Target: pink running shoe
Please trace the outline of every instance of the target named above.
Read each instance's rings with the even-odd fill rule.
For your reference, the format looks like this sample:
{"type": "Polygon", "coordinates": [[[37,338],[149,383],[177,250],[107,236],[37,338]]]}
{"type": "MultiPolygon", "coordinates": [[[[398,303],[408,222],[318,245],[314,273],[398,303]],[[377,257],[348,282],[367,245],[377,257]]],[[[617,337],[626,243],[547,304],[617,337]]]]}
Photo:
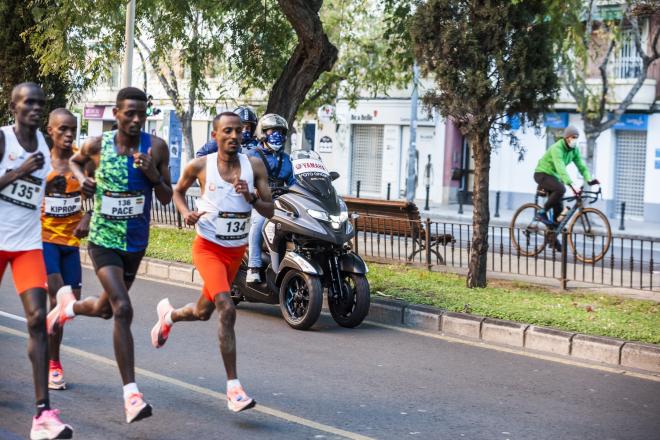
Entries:
{"type": "Polygon", "coordinates": [[[126,422],[129,423],[135,422],[151,416],[152,414],[152,407],[147,403],[143,400],[143,393],[132,393],[125,401],[125,406],[126,422]]]}
{"type": "Polygon", "coordinates": [[[63,423],[59,417],[59,411],[55,409],[43,411],[39,417],[33,417],[32,427],[30,434],[30,440],[37,440],[66,439],[71,439],[73,434],[71,426],[63,423]]]}
{"type": "Polygon", "coordinates": [[[155,348],[159,348],[163,346],[167,340],[172,326],[166,322],[165,317],[170,311],[174,310],[166,297],[157,304],[157,312],[158,320],[151,331],[151,338],[152,344],[155,348]]]}
{"type": "Polygon", "coordinates": [[[63,370],[60,368],[50,368],[49,373],[48,388],[52,390],[62,390],[66,389],[66,383],[63,376],[63,370]]]}
{"type": "Polygon", "coordinates": [[[66,316],[65,310],[71,302],[75,302],[76,298],[73,294],[71,287],[67,285],[59,289],[56,296],[57,304],[47,315],[47,330],[49,335],[53,334],[56,328],[63,328],[66,321],[73,319],[66,316]]]}
{"type": "Polygon", "coordinates": [[[236,386],[227,391],[227,397],[228,407],[231,411],[236,412],[240,412],[252,408],[256,405],[256,401],[253,399],[247,396],[242,386],[236,386]]]}

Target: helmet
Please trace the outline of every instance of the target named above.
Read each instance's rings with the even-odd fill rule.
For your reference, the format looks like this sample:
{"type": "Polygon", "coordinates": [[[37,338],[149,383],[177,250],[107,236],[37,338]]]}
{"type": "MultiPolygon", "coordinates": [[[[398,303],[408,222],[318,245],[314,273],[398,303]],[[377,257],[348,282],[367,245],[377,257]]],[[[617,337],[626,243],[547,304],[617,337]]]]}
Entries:
{"type": "Polygon", "coordinates": [[[248,123],[253,124],[254,128],[258,124],[258,119],[255,112],[251,108],[247,106],[240,106],[232,111],[239,116],[243,124],[248,123]]]}
{"type": "Polygon", "coordinates": [[[265,133],[268,129],[278,128],[282,130],[284,135],[286,135],[288,131],[288,124],[286,120],[282,116],[272,113],[270,113],[263,116],[259,121],[257,132],[257,138],[261,140],[265,139],[266,136],[265,133]]]}

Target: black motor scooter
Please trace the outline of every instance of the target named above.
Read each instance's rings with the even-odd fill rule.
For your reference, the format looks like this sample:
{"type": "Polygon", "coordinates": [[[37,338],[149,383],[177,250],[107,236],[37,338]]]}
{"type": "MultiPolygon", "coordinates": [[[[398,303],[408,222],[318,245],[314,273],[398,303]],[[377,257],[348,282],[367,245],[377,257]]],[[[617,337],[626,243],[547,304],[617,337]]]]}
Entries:
{"type": "Polygon", "coordinates": [[[312,151],[297,150],[291,153],[296,183],[274,201],[275,208],[273,217],[266,220],[263,231],[262,274],[262,284],[246,283],[248,257],[246,252],[232,288],[232,298],[236,304],[242,301],[279,304],[283,317],[292,328],[304,330],[312,326],[317,320],[321,312],[323,300],[323,290],[327,289],[328,307],[333,318],[340,326],[352,328],[360,324],[368,313],[370,304],[370,289],[366,276],[368,269],[361,257],[351,251],[350,241],[354,234],[345,202],[335,192],[332,181],[339,177],[339,173],[327,171],[318,154],[312,151]]]}

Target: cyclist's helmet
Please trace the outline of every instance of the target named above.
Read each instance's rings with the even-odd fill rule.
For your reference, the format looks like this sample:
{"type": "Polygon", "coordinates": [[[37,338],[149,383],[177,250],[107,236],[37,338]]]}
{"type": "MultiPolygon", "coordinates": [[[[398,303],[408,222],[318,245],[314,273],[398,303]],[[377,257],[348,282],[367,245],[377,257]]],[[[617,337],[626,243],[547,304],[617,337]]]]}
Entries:
{"type": "Polygon", "coordinates": [[[248,123],[252,124],[252,130],[255,131],[258,121],[256,113],[248,106],[238,106],[233,112],[239,116],[243,124],[248,123]]]}

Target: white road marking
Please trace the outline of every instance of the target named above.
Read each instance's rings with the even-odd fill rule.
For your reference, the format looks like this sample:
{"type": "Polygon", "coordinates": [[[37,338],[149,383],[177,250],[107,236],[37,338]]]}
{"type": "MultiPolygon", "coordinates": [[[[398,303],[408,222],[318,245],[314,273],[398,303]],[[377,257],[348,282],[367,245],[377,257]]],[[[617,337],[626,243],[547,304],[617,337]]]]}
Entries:
{"type": "MultiPolygon", "coordinates": [[[[374,440],[373,438],[334,427],[278,410],[273,408],[258,404],[252,411],[258,412],[293,423],[320,431],[339,436],[353,440],[374,440]]],[[[140,368],[135,367],[135,372],[140,375],[194,392],[223,401],[227,401],[225,394],[195,385],[164,375],[140,368]]],[[[116,367],[116,361],[112,359],[91,353],[72,347],[62,345],[61,350],[80,357],[86,359],[106,365],[116,367]]],[[[24,332],[0,325],[0,332],[28,339],[28,334],[24,332]]],[[[24,320],[22,317],[8,313],[2,312],[3,316],[19,321],[24,320]]]]}

